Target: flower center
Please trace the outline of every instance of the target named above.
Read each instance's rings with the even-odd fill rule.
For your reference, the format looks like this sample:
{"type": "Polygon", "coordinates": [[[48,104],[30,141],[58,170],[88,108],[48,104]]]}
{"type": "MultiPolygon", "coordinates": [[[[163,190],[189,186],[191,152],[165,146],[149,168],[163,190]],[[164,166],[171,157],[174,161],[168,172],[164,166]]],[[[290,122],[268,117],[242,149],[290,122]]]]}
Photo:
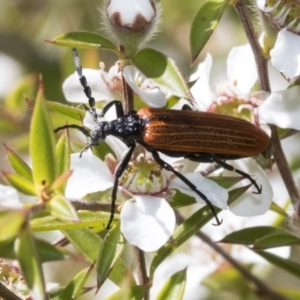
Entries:
{"type": "Polygon", "coordinates": [[[136,160],[131,161],[128,165],[121,178],[120,183],[123,187],[132,193],[145,194],[156,194],[163,191],[167,188],[167,184],[170,177],[167,171],[166,171],[154,161],[146,159],[142,156],[136,160]]]}
{"type": "Polygon", "coordinates": [[[278,1],[270,0],[267,1],[265,6],[270,9],[269,12],[265,13],[273,22],[277,27],[281,29],[287,27],[288,30],[296,34],[300,34],[300,0],[282,0],[278,1]]]}

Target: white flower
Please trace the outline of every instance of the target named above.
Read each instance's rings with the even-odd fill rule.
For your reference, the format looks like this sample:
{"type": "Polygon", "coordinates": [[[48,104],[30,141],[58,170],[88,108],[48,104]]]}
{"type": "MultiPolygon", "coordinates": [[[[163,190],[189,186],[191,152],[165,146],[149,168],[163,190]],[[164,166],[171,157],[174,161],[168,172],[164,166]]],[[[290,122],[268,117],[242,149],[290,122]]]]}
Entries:
{"type": "MultiPolygon", "coordinates": [[[[92,91],[92,95],[95,99],[95,101],[105,101],[107,102],[116,99],[121,99],[122,95],[122,80],[121,73],[118,66],[115,65],[109,69],[108,73],[102,69],[97,70],[89,69],[83,69],[82,72],[85,77],[86,77],[88,85],[89,85],[92,91]]],[[[80,83],[78,74],[75,72],[65,80],[63,84],[63,91],[67,101],[79,103],[87,103],[88,99],[84,93],[82,85],[80,83]]]]}
{"type": "MultiPolygon", "coordinates": [[[[200,197],[190,190],[169,172],[163,170],[147,157],[147,153],[141,153],[130,162],[129,170],[137,170],[132,173],[126,169],[119,183],[119,192],[126,190],[127,194],[131,195],[130,199],[125,202],[122,208],[120,216],[121,226],[121,230],[128,242],[147,252],[156,250],[166,243],[171,236],[175,226],[175,216],[173,210],[165,199],[171,193],[170,189],[178,189],[183,193],[187,193],[195,197],[198,202],[204,203],[200,197]],[[144,172],[148,168],[150,173],[144,172]],[[148,178],[151,178],[150,183],[148,178]]],[[[80,198],[90,193],[106,190],[113,187],[116,169],[124,156],[124,150],[125,146],[116,138],[110,136],[105,139],[113,149],[116,149],[115,153],[117,157],[117,161],[113,164],[111,157],[107,157],[104,163],[89,151],[85,152],[80,159],[78,153],[71,154],[71,169],[73,169],[73,173],[69,179],[66,189],[66,196],[80,198]]],[[[216,184],[196,173],[188,173],[183,175],[190,180],[197,188],[208,196],[210,201],[215,205],[225,210],[228,197],[227,190],[220,187],[216,184]]]]}
{"type": "Polygon", "coordinates": [[[28,196],[20,193],[14,188],[13,187],[0,184],[0,206],[4,207],[13,208],[21,208],[26,203],[30,203],[37,202],[37,198],[33,196],[28,196]]]}
{"type": "Polygon", "coordinates": [[[267,27],[268,23],[272,24],[271,28],[278,28],[278,33],[276,41],[272,50],[270,51],[271,61],[274,67],[285,75],[288,79],[292,79],[295,77],[300,75],[300,38],[299,11],[298,6],[300,5],[293,2],[295,1],[278,1],[272,2],[265,0],[257,0],[257,7],[266,15],[264,23],[267,27]]]}
{"type": "MultiPolygon", "coordinates": [[[[92,95],[95,99],[95,101],[103,101],[108,102],[114,100],[123,98],[122,76],[117,63],[115,66],[111,67],[108,73],[101,69],[97,70],[89,69],[83,69],[81,73],[86,77],[87,83],[90,87],[92,91],[92,95]]],[[[161,107],[165,106],[167,101],[166,96],[150,79],[146,79],[145,76],[138,72],[138,70],[132,66],[126,66],[123,71],[124,78],[133,90],[135,94],[139,96],[149,107],[161,107]]],[[[67,101],[79,103],[87,103],[88,99],[84,93],[82,85],[81,86],[77,72],[75,72],[64,81],[63,86],[63,91],[67,101]]]]}
{"type": "MultiPolygon", "coordinates": [[[[261,99],[266,94],[260,93],[251,95],[251,89],[257,78],[253,55],[248,44],[233,49],[228,56],[227,65],[227,69],[228,81],[218,85],[216,93],[212,92],[209,85],[209,77],[212,64],[212,57],[208,54],[204,62],[199,65],[197,73],[198,80],[191,89],[191,91],[198,105],[199,110],[210,111],[217,111],[218,107],[236,101],[237,104],[236,111],[237,116],[244,109],[248,109],[253,117],[253,121],[257,124],[265,122],[276,124],[280,127],[290,126],[297,129],[300,124],[300,119],[295,117],[291,117],[290,111],[295,110],[295,115],[300,113],[296,108],[295,100],[297,95],[300,91],[298,87],[293,88],[288,91],[272,93],[263,103],[261,99]],[[277,102],[280,101],[281,106],[278,110],[277,102]],[[286,101],[281,101],[284,96],[286,101]]],[[[262,194],[253,194],[251,190],[241,196],[230,209],[237,215],[246,216],[264,214],[268,209],[271,203],[273,197],[273,193],[267,177],[265,173],[257,164],[251,163],[251,159],[243,159],[228,163],[232,165],[240,165],[235,168],[245,171],[248,169],[248,173],[256,180],[259,186],[262,186],[262,194]]],[[[234,176],[234,172],[230,175],[234,176]]]]}
{"type": "Polygon", "coordinates": [[[15,189],[10,186],[1,185],[0,183],[0,205],[3,206],[8,207],[12,207],[19,208],[23,206],[19,200],[19,196],[18,193],[15,189]]]}
{"type": "Polygon", "coordinates": [[[273,48],[270,53],[272,65],[279,71],[285,74],[286,78],[292,79],[295,77],[300,75],[300,36],[294,33],[287,30],[287,28],[282,28],[278,34],[276,42],[273,48]]]}

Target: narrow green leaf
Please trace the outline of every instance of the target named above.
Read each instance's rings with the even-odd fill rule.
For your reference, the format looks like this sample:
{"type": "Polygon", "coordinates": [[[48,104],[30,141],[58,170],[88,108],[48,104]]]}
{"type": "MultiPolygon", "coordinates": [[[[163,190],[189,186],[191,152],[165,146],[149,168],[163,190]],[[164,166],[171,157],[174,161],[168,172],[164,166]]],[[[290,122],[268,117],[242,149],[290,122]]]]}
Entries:
{"type": "Polygon", "coordinates": [[[4,99],[5,107],[8,111],[13,112],[14,118],[18,119],[19,118],[23,119],[24,117],[24,113],[28,108],[28,107],[25,100],[24,102],[24,98],[31,99],[36,96],[36,92],[37,88],[38,78],[37,74],[30,74],[23,76],[17,83],[15,87],[4,99]]]}
{"type": "MultiPolygon", "coordinates": [[[[213,218],[213,215],[208,207],[209,206],[204,206],[187,219],[177,228],[173,234],[173,243],[168,243],[161,247],[156,253],[152,261],[150,269],[150,277],[152,280],[155,270],[161,262],[173,252],[181,245],[192,236],[197,232],[208,222],[213,218]]],[[[246,186],[238,188],[229,192],[229,197],[228,204],[231,204],[251,186],[251,184],[246,186]]],[[[219,208],[215,208],[217,214],[221,211],[219,208]]]]}
{"type": "Polygon", "coordinates": [[[10,241],[17,236],[18,233],[27,216],[28,212],[27,210],[19,210],[1,209],[0,212],[0,242],[5,242],[10,241]]]}
{"type": "MultiPolygon", "coordinates": [[[[103,241],[97,234],[88,229],[76,229],[72,230],[68,230],[63,232],[70,241],[85,257],[87,257],[90,262],[95,262],[98,257],[100,248],[101,248],[103,241]]],[[[130,282],[134,282],[133,276],[123,261],[119,258],[116,262],[113,269],[109,275],[110,280],[112,280],[116,285],[121,286],[125,277],[126,279],[130,278],[130,282]]]]}
{"type": "Polygon", "coordinates": [[[254,250],[260,250],[278,247],[289,246],[296,245],[300,245],[300,239],[297,237],[287,232],[286,232],[282,234],[276,234],[264,237],[256,242],[253,247],[254,250]]]}
{"type": "Polygon", "coordinates": [[[42,94],[42,87],[40,87],[36,100],[33,114],[31,123],[30,136],[30,152],[32,160],[33,177],[36,186],[40,193],[44,190],[51,186],[55,178],[55,149],[54,134],[53,129],[49,115],[47,111],[46,104],[42,94]]]}
{"type": "Polygon", "coordinates": [[[210,0],[203,5],[199,10],[193,19],[190,34],[190,44],[192,59],[192,63],[194,62],[201,51],[210,37],[217,27],[225,9],[230,1],[228,0],[210,0]]]}
{"type": "Polygon", "coordinates": [[[265,249],[284,246],[296,245],[300,245],[300,239],[294,235],[289,232],[279,228],[267,226],[257,226],[259,227],[246,228],[232,233],[224,237],[220,242],[225,243],[239,244],[248,245],[254,245],[253,248],[254,250],[265,249]]]}
{"type": "Polygon", "coordinates": [[[56,151],[57,171],[57,175],[59,176],[65,172],[69,170],[70,166],[70,146],[67,135],[66,134],[62,134],[59,139],[56,145],[56,151]]]}
{"type": "Polygon", "coordinates": [[[186,283],[186,269],[184,269],[172,275],[167,281],[158,295],[156,299],[159,300],[179,300],[183,299],[186,283]]]}
{"type": "Polygon", "coordinates": [[[272,264],[284,270],[289,273],[293,274],[295,276],[300,278],[300,264],[297,263],[297,262],[282,258],[271,253],[264,251],[253,251],[256,253],[261,256],[272,264]]]}
{"type": "Polygon", "coordinates": [[[11,165],[15,172],[28,180],[32,182],[33,182],[31,169],[25,161],[13,151],[8,147],[5,145],[4,144],[7,154],[7,156],[9,160],[11,165]]]}
{"type": "Polygon", "coordinates": [[[28,223],[25,223],[19,232],[19,234],[15,241],[15,253],[18,259],[24,277],[33,299],[47,299],[45,288],[44,278],[42,268],[39,259],[33,235],[32,234],[28,223]]]}
{"type": "MultiPolygon", "coordinates": [[[[36,239],[35,241],[38,254],[42,263],[47,262],[62,260],[63,260],[75,257],[76,256],[64,248],[62,247],[54,246],[50,244],[45,241],[36,239]]],[[[14,240],[12,240],[8,242],[0,242],[0,256],[1,258],[10,259],[17,259],[17,258],[14,251],[14,240]]]]}
{"type": "Polygon", "coordinates": [[[191,100],[192,98],[190,93],[189,88],[174,61],[166,56],[160,52],[149,48],[145,48],[138,52],[132,59],[133,64],[148,78],[152,79],[162,90],[178,97],[187,99],[191,100]]]}
{"type": "Polygon", "coordinates": [[[79,297],[83,287],[87,280],[94,266],[95,265],[91,265],[91,266],[80,271],[66,287],[60,294],[57,298],[57,300],[76,299],[79,297]]]}
{"type": "Polygon", "coordinates": [[[36,189],[32,181],[29,180],[21,175],[13,173],[10,173],[2,172],[2,174],[4,178],[9,184],[20,192],[24,194],[32,196],[36,196],[37,194],[36,189]]]}
{"type": "Polygon", "coordinates": [[[273,201],[271,204],[270,210],[274,211],[275,212],[284,217],[288,217],[288,215],[285,209],[282,208],[275,203],[273,201]]]}
{"type": "Polygon", "coordinates": [[[54,246],[43,240],[35,239],[36,248],[39,256],[42,263],[47,262],[62,260],[73,258],[75,258],[75,255],[68,250],[62,247],[56,246],[54,246]]]}
{"type": "Polygon", "coordinates": [[[144,286],[133,286],[129,288],[123,288],[115,293],[109,296],[106,300],[125,300],[123,299],[130,300],[142,300],[146,294],[146,293],[149,288],[150,287],[144,286]]]}
{"type": "MultiPolygon", "coordinates": [[[[74,107],[67,105],[62,104],[57,102],[47,101],[46,103],[48,108],[52,110],[62,114],[75,120],[80,121],[84,118],[86,113],[84,109],[79,109],[81,108],[74,107]]],[[[62,124],[62,126],[64,125],[66,124],[62,124]]]]}
{"type": "MultiPolygon", "coordinates": [[[[220,268],[215,271],[202,280],[201,284],[209,288],[213,291],[216,291],[217,294],[212,294],[212,298],[215,297],[218,299],[218,291],[225,291],[230,292],[235,295],[236,299],[256,299],[258,298],[252,298],[253,292],[254,292],[249,283],[244,276],[241,276],[241,274],[238,270],[231,266],[225,266],[224,268],[220,268]]],[[[243,265],[250,273],[251,271],[252,264],[243,264],[243,265]]]]}
{"type": "Polygon", "coordinates": [[[222,187],[228,189],[239,182],[245,179],[241,176],[209,176],[206,178],[212,180],[222,187]]]}
{"type": "Polygon", "coordinates": [[[77,214],[75,209],[68,200],[66,200],[64,196],[60,195],[55,195],[51,200],[46,203],[47,207],[51,214],[61,220],[74,221],[74,222],[79,221],[77,214]]]}
{"type": "Polygon", "coordinates": [[[99,289],[102,285],[110,273],[115,263],[122,253],[124,249],[125,245],[125,240],[120,230],[120,222],[118,222],[106,235],[100,249],[100,252],[97,261],[97,289],[99,289]]]}
{"type": "Polygon", "coordinates": [[[117,50],[116,46],[106,38],[96,33],[85,31],[78,31],[74,32],[71,32],[64,34],[58,36],[50,40],[45,41],[59,46],[69,47],[72,47],[88,49],[102,49],[111,50],[116,52],[117,50]]]}
{"type": "Polygon", "coordinates": [[[32,229],[36,232],[42,231],[65,230],[71,229],[88,228],[95,228],[103,227],[100,229],[104,229],[102,224],[106,223],[109,217],[109,213],[97,212],[93,212],[79,211],[78,213],[81,222],[62,221],[58,219],[52,215],[48,215],[37,218],[31,220],[31,225],[32,229]]]}
{"type": "Polygon", "coordinates": [[[295,287],[282,287],[278,288],[278,290],[282,296],[283,296],[290,300],[299,300],[300,298],[300,293],[299,288],[295,287]]]}

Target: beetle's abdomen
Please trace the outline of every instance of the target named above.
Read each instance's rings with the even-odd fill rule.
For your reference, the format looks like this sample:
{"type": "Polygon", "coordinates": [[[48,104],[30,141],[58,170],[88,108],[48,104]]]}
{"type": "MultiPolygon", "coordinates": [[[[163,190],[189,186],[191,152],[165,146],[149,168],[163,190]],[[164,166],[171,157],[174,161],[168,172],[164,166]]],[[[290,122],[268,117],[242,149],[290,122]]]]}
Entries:
{"type": "Polygon", "coordinates": [[[138,111],[137,113],[141,118],[150,120],[144,126],[142,135],[143,141],[148,145],[158,150],[173,151],[189,153],[198,153],[221,154],[240,156],[254,156],[264,151],[268,147],[270,140],[266,133],[251,123],[241,119],[218,114],[185,110],[171,110],[163,109],[145,108],[138,111]]]}

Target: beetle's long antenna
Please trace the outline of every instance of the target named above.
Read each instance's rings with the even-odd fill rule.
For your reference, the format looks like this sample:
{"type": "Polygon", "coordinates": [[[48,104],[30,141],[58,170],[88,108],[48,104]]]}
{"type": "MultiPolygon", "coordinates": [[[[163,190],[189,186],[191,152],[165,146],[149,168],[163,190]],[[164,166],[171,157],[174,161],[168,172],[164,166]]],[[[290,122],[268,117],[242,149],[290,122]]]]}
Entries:
{"type": "Polygon", "coordinates": [[[80,59],[77,52],[76,48],[72,48],[72,52],[74,61],[76,68],[77,73],[79,77],[79,80],[83,88],[83,90],[87,98],[89,103],[90,109],[89,109],[84,105],[83,105],[86,111],[87,110],[91,113],[96,123],[98,116],[96,112],[95,105],[95,100],[93,96],[92,98],[92,92],[90,87],[88,86],[86,78],[83,74],[82,69],[82,67],[80,63],[80,59]]]}

